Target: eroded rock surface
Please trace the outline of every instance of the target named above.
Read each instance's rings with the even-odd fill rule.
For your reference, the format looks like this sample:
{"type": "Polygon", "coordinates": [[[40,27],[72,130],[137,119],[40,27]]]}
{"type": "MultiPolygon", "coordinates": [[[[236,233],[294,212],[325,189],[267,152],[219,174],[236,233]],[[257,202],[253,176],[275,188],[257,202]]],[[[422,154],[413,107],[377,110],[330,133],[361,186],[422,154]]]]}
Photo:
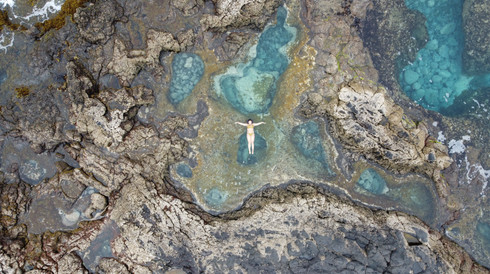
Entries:
{"type": "Polygon", "coordinates": [[[225,0],[216,0],[212,2],[215,4],[215,15],[207,14],[202,17],[201,22],[205,29],[210,29],[220,31],[224,31],[230,28],[237,28],[246,27],[254,29],[262,29],[280,4],[278,0],[268,1],[240,0],[241,1],[225,0]]]}
{"type": "Polygon", "coordinates": [[[465,36],[465,45],[463,55],[463,64],[465,71],[471,74],[487,73],[490,69],[490,36],[487,30],[490,28],[490,7],[486,1],[482,0],[470,0],[464,1],[463,8],[463,29],[465,36]]]}
{"type": "MultiPolygon", "coordinates": [[[[441,273],[486,273],[484,269],[474,263],[465,252],[415,218],[404,214],[382,211],[372,211],[326,193],[324,189],[308,184],[296,184],[263,191],[251,197],[241,210],[217,217],[213,217],[199,211],[192,213],[192,205],[167,194],[165,188],[136,177],[129,184],[125,185],[118,194],[119,198],[112,204],[109,215],[103,222],[99,221],[74,232],[45,235],[41,241],[44,247],[39,256],[48,260],[41,269],[85,272],[79,265],[79,260],[72,251],[79,249],[84,249],[106,223],[114,222],[118,225],[120,232],[111,243],[113,253],[118,259],[102,259],[98,269],[102,271],[115,267],[124,273],[162,272],[176,268],[191,272],[216,273],[224,270],[245,271],[283,271],[287,273],[308,272],[322,273],[332,271],[369,272],[423,271],[441,273]]],[[[14,254],[26,256],[25,249],[15,250],[14,254]]],[[[16,267],[3,264],[3,271],[10,271],[16,267]]],[[[36,241],[32,240],[27,248],[36,248],[36,241]]],[[[2,252],[5,263],[11,257],[2,252]]]]}
{"type": "Polygon", "coordinates": [[[358,83],[351,83],[341,88],[337,91],[331,91],[326,101],[321,96],[312,94],[306,102],[304,113],[309,114],[313,112],[318,115],[326,115],[334,122],[332,126],[336,136],[341,140],[352,150],[358,152],[375,161],[400,172],[407,172],[415,170],[421,171],[438,180],[440,175],[440,171],[448,167],[452,161],[449,157],[446,147],[436,142],[434,138],[429,135],[426,126],[422,123],[416,123],[406,116],[401,108],[395,104],[386,94],[385,89],[378,87],[372,87],[358,83]]]}
{"type": "Polygon", "coordinates": [[[362,38],[370,52],[374,65],[379,72],[380,78],[380,82],[390,88],[394,88],[398,86],[399,71],[410,62],[414,62],[418,50],[424,47],[429,37],[425,25],[425,18],[420,12],[410,9],[405,4],[405,0],[388,1],[382,0],[373,1],[372,5],[367,12],[366,19],[362,22],[361,27],[362,38]]]}
{"type": "MultiPolygon", "coordinates": [[[[468,254],[446,238],[417,219],[401,213],[371,210],[338,197],[313,184],[294,183],[276,188],[267,188],[251,196],[239,210],[214,217],[195,206],[192,194],[168,179],[168,166],[188,156],[190,148],[185,139],[197,136],[200,123],[209,115],[206,103],[198,101],[196,114],[188,116],[169,111],[162,119],[145,116],[141,110],[155,103],[156,90],[132,82],[143,73],[160,80],[166,77],[165,60],[169,53],[189,50],[204,39],[195,24],[200,22],[213,38],[209,38],[219,60],[233,60],[272,16],[279,5],[278,1],[239,1],[213,0],[214,14],[200,14],[200,8],[211,3],[191,0],[165,2],[158,17],[144,10],[137,1],[99,1],[78,10],[72,23],[68,22],[43,49],[33,54],[32,71],[46,78],[57,75],[65,84],[32,95],[1,109],[1,143],[6,135],[26,138],[37,152],[61,147],[76,161],[78,166],[57,163],[58,174],[33,190],[21,181],[7,185],[1,173],[1,198],[0,270],[4,272],[27,271],[31,273],[88,273],[81,252],[87,252],[97,237],[108,231],[112,238],[108,241],[114,258],[102,258],[94,272],[151,273],[180,269],[189,272],[213,273],[233,270],[237,272],[390,272],[483,273],[487,271],[472,261],[468,254]],[[32,234],[18,219],[29,206],[29,199],[50,191],[74,203],[87,187],[97,189],[83,214],[88,220],[72,231],[32,234]],[[169,25],[139,30],[137,20],[130,16],[142,13],[144,18],[156,18],[169,25]],[[121,83],[109,89],[100,84],[105,74],[121,83]],[[58,74],[44,71],[45,67],[52,67],[58,74]],[[34,107],[22,113],[17,108],[34,107]],[[74,185],[74,189],[68,189],[65,184],[74,185]],[[125,32],[124,26],[135,28],[125,32]]],[[[387,168],[401,172],[415,171],[425,173],[437,180],[439,172],[450,163],[445,147],[432,140],[424,123],[414,123],[387,95],[386,91],[369,82],[378,80],[378,75],[358,33],[357,17],[364,18],[369,1],[307,1],[302,8],[305,23],[311,31],[308,44],[317,50],[316,65],[311,74],[314,92],[309,93],[299,111],[306,117],[320,116],[329,119],[335,137],[350,151],[363,155],[387,168]]]]}

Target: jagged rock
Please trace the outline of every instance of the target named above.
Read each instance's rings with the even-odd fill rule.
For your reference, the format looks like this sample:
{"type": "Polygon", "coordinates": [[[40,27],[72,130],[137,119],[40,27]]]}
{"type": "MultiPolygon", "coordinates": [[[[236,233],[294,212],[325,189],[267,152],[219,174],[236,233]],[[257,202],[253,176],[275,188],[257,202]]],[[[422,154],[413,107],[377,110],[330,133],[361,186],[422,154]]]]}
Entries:
{"type": "Polygon", "coordinates": [[[27,209],[31,187],[27,184],[23,182],[10,184],[7,184],[2,181],[0,184],[0,193],[1,197],[0,202],[0,226],[4,229],[8,229],[12,227],[17,224],[18,218],[20,215],[24,214],[27,209]]]}
{"type": "Polygon", "coordinates": [[[78,256],[74,253],[68,253],[59,260],[58,265],[58,273],[63,274],[72,274],[70,273],[77,274],[83,274],[90,273],[84,267],[82,261],[79,256],[78,256]]]}
{"type": "Polygon", "coordinates": [[[80,35],[87,41],[91,43],[105,43],[113,34],[115,29],[113,24],[123,16],[123,8],[114,0],[110,0],[108,1],[98,1],[84,8],[78,8],[73,17],[80,35]]]}
{"type": "Polygon", "coordinates": [[[97,193],[93,193],[90,197],[90,204],[87,208],[83,213],[84,216],[89,219],[96,217],[96,215],[102,212],[107,206],[107,197],[101,194],[97,193]]]}
{"type": "Polygon", "coordinates": [[[111,61],[107,64],[108,72],[117,75],[123,86],[129,86],[134,78],[140,70],[142,65],[145,65],[150,67],[159,66],[159,58],[161,50],[178,52],[193,44],[194,34],[191,29],[178,36],[178,40],[177,41],[171,33],[149,30],[147,34],[147,48],[143,50],[129,50],[121,39],[115,39],[113,53],[111,61]]]}
{"type": "Polygon", "coordinates": [[[209,30],[209,29],[223,32],[231,28],[236,28],[247,27],[258,30],[263,29],[265,25],[271,16],[276,10],[280,3],[280,1],[274,0],[270,1],[252,0],[241,0],[237,1],[229,0],[214,0],[216,15],[204,14],[200,21],[201,24],[205,30],[209,30]]]}
{"type": "Polygon", "coordinates": [[[124,88],[116,91],[110,90],[98,91],[95,83],[91,75],[79,63],[71,62],[67,64],[67,94],[64,100],[70,105],[70,121],[77,126],[77,131],[94,140],[95,144],[104,147],[108,147],[122,142],[123,136],[127,131],[123,124],[128,119],[127,114],[129,110],[133,107],[152,103],[154,99],[151,90],[145,88],[140,86],[132,89],[124,88]]]}
{"type": "MultiPolygon", "coordinates": [[[[158,193],[152,184],[146,184],[142,178],[136,178],[132,183],[124,186],[111,214],[110,218],[119,225],[121,233],[114,241],[113,250],[129,266],[146,264],[152,271],[166,271],[167,267],[183,269],[187,272],[198,272],[211,273],[224,269],[235,271],[288,271],[292,268],[297,272],[359,271],[390,272],[404,271],[459,272],[464,265],[453,258],[466,258],[461,249],[416,219],[407,215],[383,211],[375,212],[327,194],[311,185],[294,185],[295,192],[290,192],[284,188],[277,188],[253,195],[240,211],[224,215],[210,223],[205,223],[200,217],[186,210],[186,203],[158,193]],[[403,233],[413,235],[420,244],[410,246],[403,233]],[[158,262],[162,260],[167,262],[164,267],[158,262]],[[149,235],[143,231],[153,231],[149,235]]],[[[469,266],[473,271],[482,273],[486,270],[475,264],[469,266]]]]}
{"type": "Polygon", "coordinates": [[[127,274],[131,273],[124,264],[120,262],[113,258],[101,258],[101,259],[97,268],[98,269],[98,273],[109,274],[119,274],[117,273],[123,274],[127,274]]]}
{"type": "Polygon", "coordinates": [[[178,9],[186,16],[190,16],[196,14],[199,10],[204,4],[203,0],[184,0],[186,1],[178,0],[172,0],[172,5],[176,7],[178,9]]]}
{"type": "Polygon", "coordinates": [[[250,32],[232,32],[226,35],[225,41],[217,40],[216,43],[219,42],[216,46],[215,52],[221,62],[222,61],[232,60],[235,58],[239,58],[246,54],[245,49],[247,44],[256,39],[257,34],[250,32]]]}
{"type": "Polygon", "coordinates": [[[0,121],[2,124],[2,131],[6,132],[11,131],[10,135],[27,139],[34,150],[38,153],[52,149],[61,142],[70,140],[64,133],[64,126],[67,121],[63,116],[57,104],[57,97],[53,94],[54,90],[48,89],[37,92],[34,92],[23,98],[23,100],[17,103],[21,108],[19,109],[16,104],[10,104],[2,108],[2,115],[0,117],[0,121]]]}
{"type": "Polygon", "coordinates": [[[463,28],[465,39],[464,38],[465,44],[463,54],[463,65],[466,72],[470,74],[476,74],[487,73],[490,69],[490,36],[487,31],[490,27],[490,7],[485,0],[466,0],[463,5],[463,28]]]}
{"type": "Polygon", "coordinates": [[[402,108],[398,106],[387,96],[384,88],[378,88],[367,85],[353,82],[337,90],[330,90],[327,96],[331,100],[324,100],[320,105],[318,95],[314,94],[312,98],[305,101],[303,115],[326,115],[333,123],[333,132],[349,149],[358,152],[390,169],[404,173],[416,170],[423,172],[437,180],[440,179],[440,171],[448,167],[452,162],[446,147],[440,143],[427,141],[430,137],[426,127],[423,122],[416,123],[404,114],[402,108]],[[429,156],[432,152],[435,159],[429,161],[429,156]]]}

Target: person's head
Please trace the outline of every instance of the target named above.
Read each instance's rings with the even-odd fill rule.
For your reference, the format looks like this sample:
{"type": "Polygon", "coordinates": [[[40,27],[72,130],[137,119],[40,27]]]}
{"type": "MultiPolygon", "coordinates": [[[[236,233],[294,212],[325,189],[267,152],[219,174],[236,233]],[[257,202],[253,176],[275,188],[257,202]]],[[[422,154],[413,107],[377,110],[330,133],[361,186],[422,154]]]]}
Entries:
{"type": "Polygon", "coordinates": [[[248,119],[247,124],[253,124],[253,120],[252,119],[248,119]]]}

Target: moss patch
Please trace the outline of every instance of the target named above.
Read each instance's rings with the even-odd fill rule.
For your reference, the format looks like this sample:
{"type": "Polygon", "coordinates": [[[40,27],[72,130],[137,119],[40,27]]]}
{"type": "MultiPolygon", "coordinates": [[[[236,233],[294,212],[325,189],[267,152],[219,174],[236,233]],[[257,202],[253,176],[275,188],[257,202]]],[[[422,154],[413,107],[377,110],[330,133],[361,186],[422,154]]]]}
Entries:
{"type": "Polygon", "coordinates": [[[18,30],[18,29],[22,30],[26,30],[26,28],[25,27],[18,24],[12,23],[6,10],[0,10],[0,32],[2,31],[4,27],[6,27],[12,30],[18,30]]]}
{"type": "Polygon", "coordinates": [[[22,86],[15,88],[15,91],[17,98],[22,98],[28,96],[30,93],[31,92],[29,88],[25,86],[22,86]]]}
{"type": "Polygon", "coordinates": [[[71,16],[75,13],[77,8],[83,5],[90,0],[66,0],[62,6],[61,9],[56,16],[50,19],[43,22],[36,23],[35,25],[41,32],[41,36],[51,29],[59,30],[60,28],[64,26],[66,16],[71,16]]]}

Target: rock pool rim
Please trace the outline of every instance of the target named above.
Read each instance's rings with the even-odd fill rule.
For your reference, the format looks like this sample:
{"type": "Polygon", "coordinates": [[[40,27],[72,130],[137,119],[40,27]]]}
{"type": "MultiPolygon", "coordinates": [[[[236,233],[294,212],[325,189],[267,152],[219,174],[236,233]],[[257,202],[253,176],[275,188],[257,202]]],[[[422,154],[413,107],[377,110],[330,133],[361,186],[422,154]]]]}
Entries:
{"type": "Polygon", "coordinates": [[[223,211],[218,211],[206,208],[201,205],[196,198],[195,194],[179,181],[173,178],[166,177],[165,183],[170,185],[173,189],[185,192],[178,195],[179,191],[171,195],[187,203],[191,203],[195,207],[193,211],[205,220],[226,220],[234,220],[251,215],[266,205],[277,201],[284,204],[287,201],[273,198],[274,193],[285,191],[294,195],[317,194],[329,197],[333,196],[345,202],[351,203],[356,206],[366,208],[372,211],[382,211],[402,213],[415,218],[429,227],[441,230],[442,226],[435,227],[426,223],[421,218],[399,208],[393,207],[388,208],[367,203],[355,198],[345,190],[337,186],[324,183],[319,183],[307,180],[301,180],[293,179],[278,185],[273,186],[266,184],[256,190],[251,192],[243,198],[239,205],[232,209],[223,211]],[[253,202],[255,198],[260,198],[267,201],[258,205],[253,202]],[[299,191],[294,192],[289,189],[298,188],[306,191],[299,191]],[[310,189],[310,192],[305,190],[310,189]],[[187,200],[185,197],[189,197],[187,200]]]}
{"type": "MultiPolygon", "coordinates": [[[[207,223],[220,222],[227,222],[252,216],[256,212],[262,210],[266,205],[277,203],[281,204],[288,203],[295,197],[305,195],[321,195],[331,201],[339,201],[356,207],[375,216],[384,212],[388,214],[396,214],[396,216],[405,216],[416,223],[420,223],[430,228],[434,228],[416,216],[396,209],[389,209],[364,203],[352,197],[344,191],[326,184],[321,184],[304,180],[291,180],[282,184],[274,186],[266,185],[248,195],[239,206],[232,210],[224,212],[219,212],[204,209],[201,205],[196,202],[194,194],[179,182],[177,182],[166,176],[164,179],[165,184],[169,184],[171,188],[167,188],[165,194],[171,195],[181,200],[188,205],[187,209],[201,218],[207,223]],[[281,193],[285,195],[275,196],[281,193]]],[[[475,257],[445,234],[445,229],[442,225],[434,229],[442,235],[441,239],[450,243],[460,250],[462,250],[472,259],[473,263],[487,269],[489,269],[477,261],[475,257]]]]}

